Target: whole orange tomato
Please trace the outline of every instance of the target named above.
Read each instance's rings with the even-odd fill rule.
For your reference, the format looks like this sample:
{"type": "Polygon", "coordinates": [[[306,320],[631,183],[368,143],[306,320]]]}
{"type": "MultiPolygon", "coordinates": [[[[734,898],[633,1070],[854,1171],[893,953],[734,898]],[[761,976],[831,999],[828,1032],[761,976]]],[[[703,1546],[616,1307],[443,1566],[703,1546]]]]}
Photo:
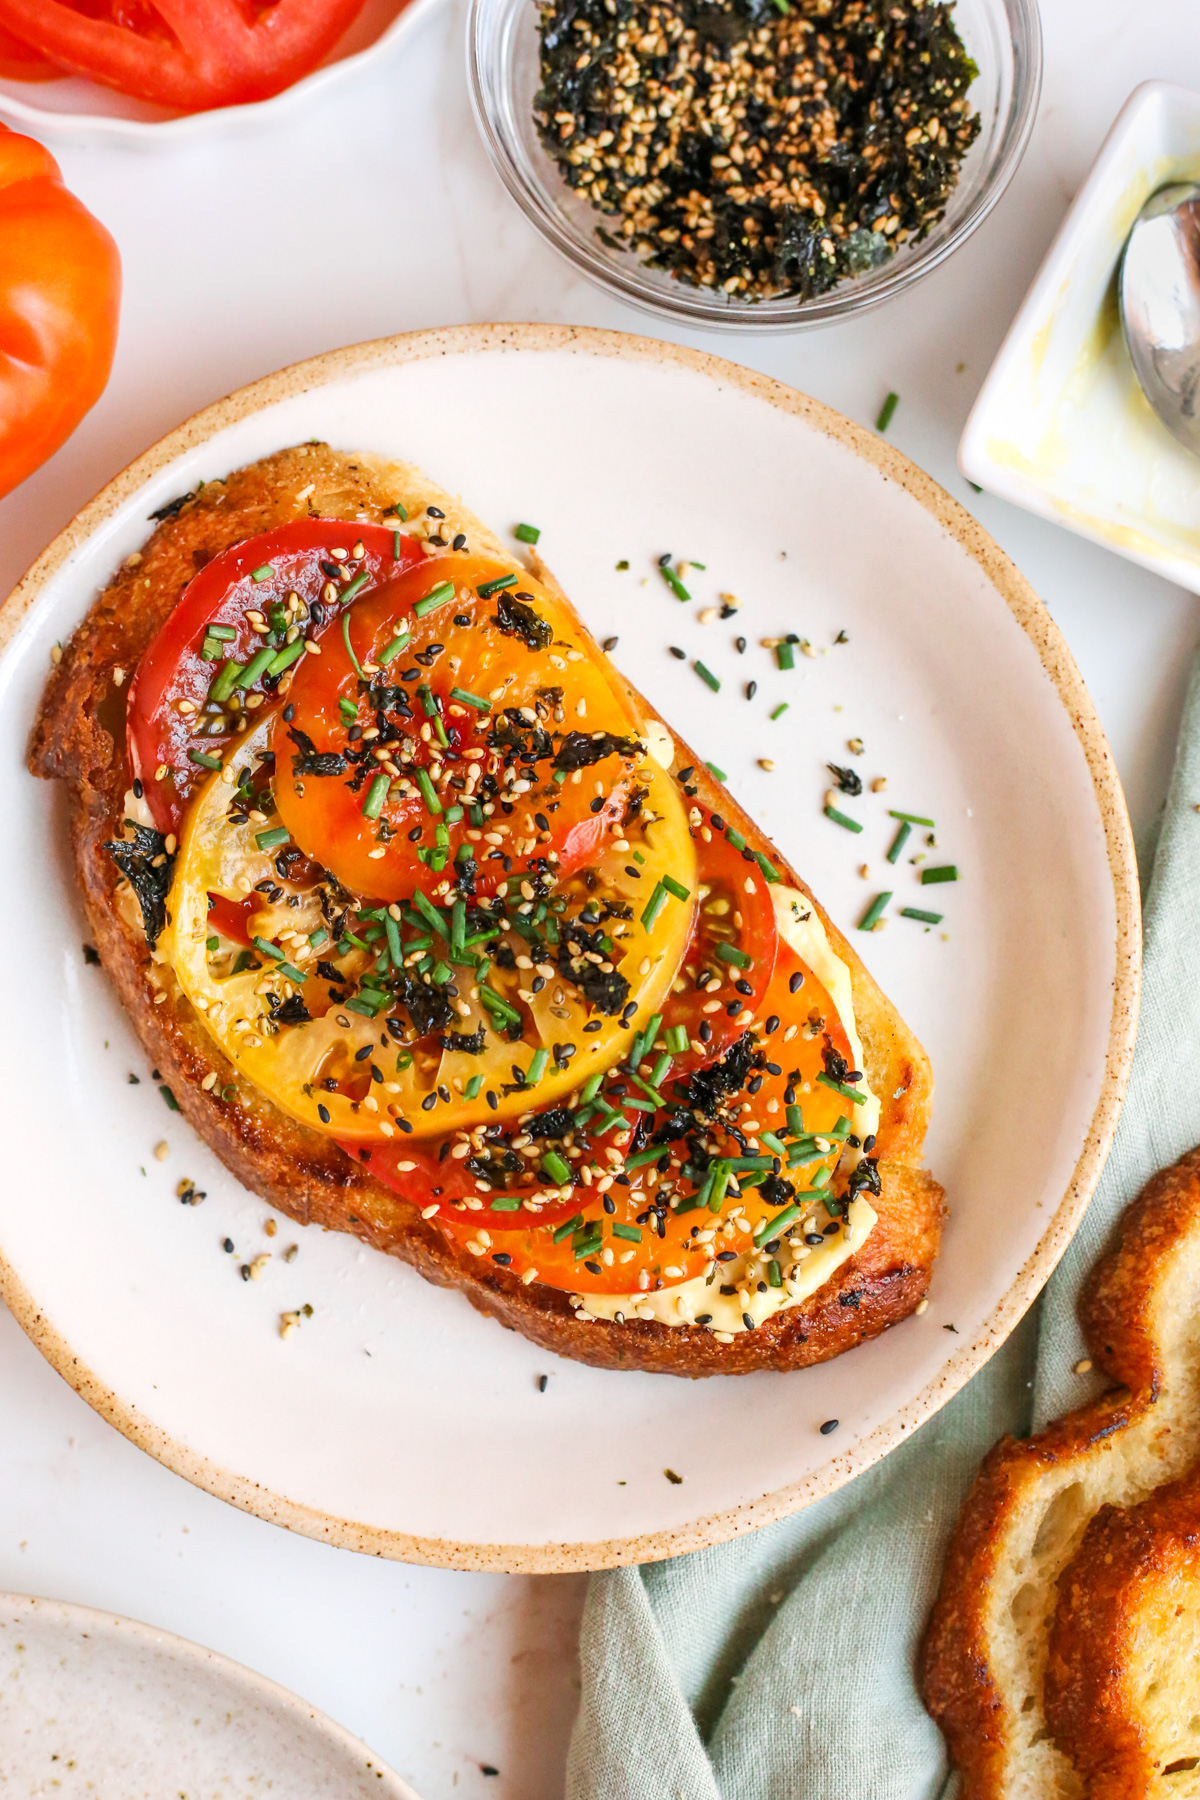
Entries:
{"type": "Polygon", "coordinates": [[[116,344],[121,284],[120,256],[111,235],[64,186],[56,160],[37,142],[0,127],[0,497],[26,478],[64,442],[99,397],[107,383],[116,344]]]}

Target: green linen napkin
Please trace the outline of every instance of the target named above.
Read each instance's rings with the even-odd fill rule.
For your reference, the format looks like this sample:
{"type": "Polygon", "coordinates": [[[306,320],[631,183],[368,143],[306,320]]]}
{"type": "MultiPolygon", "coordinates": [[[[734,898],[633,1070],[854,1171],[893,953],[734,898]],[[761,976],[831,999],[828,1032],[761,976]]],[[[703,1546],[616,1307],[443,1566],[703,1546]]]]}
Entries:
{"type": "Polygon", "coordinates": [[[663,1563],[596,1574],[591,1578],[581,1640],[582,1700],[569,1755],[568,1800],[933,1800],[946,1788],[947,1764],[941,1736],[922,1708],[913,1679],[917,1649],[938,1583],[945,1545],[962,1499],[985,1451],[1005,1432],[1022,1434],[1091,1397],[1102,1384],[1071,1372],[1084,1352],[1074,1307],[1080,1286],[1124,1208],[1154,1171],[1174,1160],[1200,1139],[1200,993],[1196,948],[1200,940],[1200,660],[1193,669],[1178,750],[1145,906],[1143,1006],[1133,1070],[1115,1144],[1085,1218],[1041,1299],[988,1366],[907,1444],[839,1491],[794,1516],[729,1543],[663,1563]]]}

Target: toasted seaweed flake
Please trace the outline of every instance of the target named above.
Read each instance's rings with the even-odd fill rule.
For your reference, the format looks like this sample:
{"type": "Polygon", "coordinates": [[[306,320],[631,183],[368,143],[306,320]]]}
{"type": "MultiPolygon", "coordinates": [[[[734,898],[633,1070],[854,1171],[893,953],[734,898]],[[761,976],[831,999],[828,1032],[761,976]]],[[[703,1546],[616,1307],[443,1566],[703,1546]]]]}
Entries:
{"type": "Polygon", "coordinates": [[[153,949],[166,924],[165,901],[171,885],[175,856],[167,854],[165,835],[151,828],[126,819],[125,826],[133,834],[129,838],[110,841],[104,846],[121,872],[129,882],[139,902],[148,946],[153,949]]]}

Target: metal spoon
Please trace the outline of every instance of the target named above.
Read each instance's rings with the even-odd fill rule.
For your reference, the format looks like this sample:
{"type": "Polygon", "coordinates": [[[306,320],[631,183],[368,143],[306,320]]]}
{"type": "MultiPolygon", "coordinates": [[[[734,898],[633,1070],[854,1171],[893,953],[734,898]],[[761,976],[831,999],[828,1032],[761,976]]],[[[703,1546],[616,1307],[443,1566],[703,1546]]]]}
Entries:
{"type": "Polygon", "coordinates": [[[1119,278],[1120,309],[1125,338],[1137,378],[1153,410],[1179,441],[1200,456],[1200,183],[1166,186],[1151,197],[1143,207],[1126,242],[1119,278]]]}

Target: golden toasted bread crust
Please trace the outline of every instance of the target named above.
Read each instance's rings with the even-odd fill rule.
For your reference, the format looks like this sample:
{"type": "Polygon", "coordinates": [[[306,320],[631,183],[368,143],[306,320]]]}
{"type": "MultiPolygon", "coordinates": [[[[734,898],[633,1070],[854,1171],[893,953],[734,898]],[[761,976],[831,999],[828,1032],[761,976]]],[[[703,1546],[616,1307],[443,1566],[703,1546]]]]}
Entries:
{"type": "MultiPolygon", "coordinates": [[[[350,1232],[411,1264],[434,1283],[461,1288],[479,1309],[559,1354],[602,1366],[695,1376],[795,1368],[833,1356],[908,1316],[924,1295],[942,1234],[942,1190],[917,1167],[933,1094],[925,1053],[818,905],[833,949],[849,966],[868,1080],[883,1100],[878,1140],[882,1194],[874,1203],[880,1220],[864,1246],[811,1299],[722,1346],[705,1330],[672,1328],[650,1321],[579,1321],[564,1294],[540,1285],[526,1288],[502,1269],[457,1252],[404,1198],[375,1180],[327,1138],[281,1113],[228,1064],[164,965],[153,963],[141,933],[125,924],[116,900],[117,871],[103,845],[119,833],[131,773],[126,756],[124,716],[127,679],[198,568],[240,540],[295,519],[317,515],[378,523],[388,503],[413,492],[455,505],[410,470],[314,444],[286,450],[207,486],[158,527],[140,555],[126,563],[77,629],[52,676],[33,735],[28,764],[35,775],[62,778],[69,787],[71,834],[80,887],[96,948],[151,1057],[191,1125],[242,1182],[298,1221],[350,1232]],[[215,1070],[212,1092],[201,1084],[215,1070]]],[[[763,835],[677,738],[678,760],[696,763],[702,796],[759,843],[763,835]]],[[[474,548],[499,548],[490,534],[470,520],[474,548]]],[[[644,717],[658,716],[635,694],[644,717]]],[[[786,867],[786,880],[804,886],[786,867]]]]}
{"type": "Polygon", "coordinates": [[[1051,1425],[1025,1443],[1005,1437],[988,1454],[960,1514],[923,1648],[921,1682],[925,1704],[942,1729],[963,1780],[962,1800],[1015,1800],[1016,1795],[1083,1793],[1073,1769],[1045,1740],[1041,1684],[1059,1577],[1091,1517],[1109,1500],[1136,1501],[1200,1456],[1200,1422],[1195,1413],[1199,1336],[1189,1318],[1176,1319],[1178,1292],[1200,1301],[1200,1170],[1200,1148],[1152,1179],[1123,1217],[1116,1246],[1094,1269],[1081,1305],[1081,1318],[1093,1362],[1121,1386],[1051,1425]],[[1011,1641],[1015,1619],[1023,1622],[1025,1650],[1018,1656],[1011,1641]]]}
{"type": "Polygon", "coordinates": [[[1045,1690],[1046,1719],[1054,1737],[1083,1779],[1087,1800],[1139,1800],[1156,1792],[1158,1779],[1170,1770],[1178,1774],[1200,1751],[1200,1737],[1189,1728],[1196,1715],[1195,1621],[1200,1599],[1200,1487],[1194,1474],[1155,1492],[1144,1503],[1127,1509],[1106,1504],[1090,1522],[1078,1549],[1060,1577],[1057,1606],[1049,1637],[1045,1690]],[[1175,1729],[1160,1730],[1164,1713],[1175,1729]]]}

